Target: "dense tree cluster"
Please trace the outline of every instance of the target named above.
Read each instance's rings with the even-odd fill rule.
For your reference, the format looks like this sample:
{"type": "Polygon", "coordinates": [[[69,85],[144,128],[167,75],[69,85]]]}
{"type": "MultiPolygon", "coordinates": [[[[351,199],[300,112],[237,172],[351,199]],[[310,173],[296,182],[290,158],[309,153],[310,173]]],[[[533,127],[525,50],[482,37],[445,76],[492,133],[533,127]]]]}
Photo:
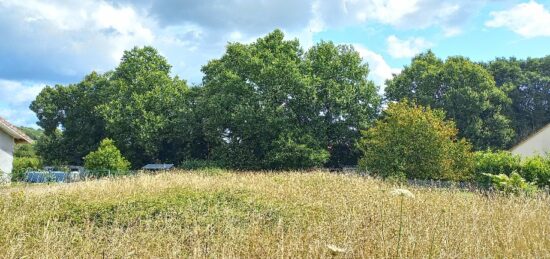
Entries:
{"type": "Polygon", "coordinates": [[[304,51],[297,40],[285,40],[282,32],[277,30],[251,44],[229,43],[224,54],[218,59],[212,60],[202,68],[204,75],[201,85],[189,87],[186,81],[172,75],[170,64],[152,47],[135,48],[125,52],[119,65],[112,71],[102,74],[92,72],[79,83],[44,88],[31,106],[45,132],[35,147],[46,164],[83,164],[83,157],[97,149],[102,139],[110,138],[135,168],[151,162],[181,163],[187,161],[205,160],[240,169],[284,169],[323,166],[331,167],[356,164],[361,154],[357,146],[362,131],[371,127],[380,114],[383,98],[389,103],[406,99],[417,104],[443,110],[447,120],[454,120],[458,129],[458,138],[465,138],[478,150],[506,148],[550,121],[550,58],[521,60],[505,59],[479,64],[462,57],[452,57],[442,60],[429,51],[416,56],[400,74],[387,81],[385,99],[377,94],[378,88],[368,78],[369,68],[352,46],[321,42],[304,51]]]}
{"type": "Polygon", "coordinates": [[[30,108],[38,114],[39,125],[45,129],[45,136],[38,149],[46,161],[52,163],[82,163],[82,158],[97,147],[102,138],[111,138],[135,167],[154,161],[175,162],[192,159],[210,159],[219,161],[228,166],[245,169],[274,168],[306,168],[327,164],[334,166],[356,163],[359,153],[355,145],[360,129],[368,126],[376,118],[381,101],[375,85],[367,79],[369,69],[352,47],[322,42],[305,52],[296,40],[285,40],[282,32],[277,30],[251,44],[230,43],[225,54],[219,59],[211,61],[203,67],[204,77],[202,86],[188,88],[185,81],[170,76],[170,65],[155,49],[148,47],[134,49],[125,53],[120,64],[114,71],[103,74],[91,73],[79,84],[45,88],[30,108]]]}
{"type": "Polygon", "coordinates": [[[442,109],[446,112],[447,118],[455,121],[459,130],[459,136],[464,137],[471,141],[476,149],[497,148],[504,148],[510,143],[514,136],[514,132],[510,124],[510,119],[505,116],[504,112],[511,101],[504,91],[497,87],[493,78],[489,72],[480,65],[474,63],[463,57],[450,57],[444,61],[436,57],[434,53],[430,51],[414,57],[411,64],[405,67],[401,73],[387,82],[386,94],[387,100],[396,101],[406,98],[419,104],[435,108],[442,109]]]}
{"type": "Polygon", "coordinates": [[[525,60],[519,60],[515,58],[499,58],[484,65],[494,77],[497,87],[506,92],[512,103],[504,113],[511,119],[516,134],[514,143],[519,141],[525,138],[535,131],[550,123],[550,55],[543,58],[529,58],[525,60]]]}

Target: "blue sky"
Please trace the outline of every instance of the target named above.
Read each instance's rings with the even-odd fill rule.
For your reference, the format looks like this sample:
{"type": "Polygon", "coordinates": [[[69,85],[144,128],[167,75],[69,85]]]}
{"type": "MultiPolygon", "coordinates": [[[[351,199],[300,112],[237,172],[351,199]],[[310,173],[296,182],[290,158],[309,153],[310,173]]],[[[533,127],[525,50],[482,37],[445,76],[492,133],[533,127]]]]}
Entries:
{"type": "Polygon", "coordinates": [[[0,0],[0,111],[0,115],[16,124],[35,127],[36,117],[27,107],[45,85],[76,83],[93,70],[103,72],[114,69],[124,50],[137,46],[150,45],[158,49],[173,66],[173,73],[197,85],[201,80],[200,67],[210,60],[221,56],[228,41],[250,42],[278,27],[290,38],[298,38],[305,48],[322,40],[354,45],[371,68],[370,78],[383,88],[384,80],[399,72],[415,54],[430,48],[441,58],[453,55],[464,55],[476,61],[485,61],[500,57],[540,57],[550,54],[550,0],[302,0],[201,0],[156,0],[98,0],[0,0]]]}

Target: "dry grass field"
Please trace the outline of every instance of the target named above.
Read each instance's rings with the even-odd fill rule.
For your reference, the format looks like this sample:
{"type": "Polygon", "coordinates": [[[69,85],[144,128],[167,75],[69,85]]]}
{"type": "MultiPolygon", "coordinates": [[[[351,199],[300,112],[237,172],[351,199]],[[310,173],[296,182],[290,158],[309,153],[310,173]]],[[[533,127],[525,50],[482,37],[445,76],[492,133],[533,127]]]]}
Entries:
{"type": "Polygon", "coordinates": [[[546,258],[550,257],[550,198],[546,195],[531,197],[508,197],[497,195],[485,195],[458,190],[405,187],[414,194],[414,198],[391,195],[395,187],[381,181],[357,176],[337,175],[319,172],[259,173],[238,173],[222,171],[181,172],[177,172],[67,184],[3,186],[0,190],[0,257],[5,258],[90,258],[210,257],[297,258],[339,257],[346,258],[396,258],[546,258]]]}

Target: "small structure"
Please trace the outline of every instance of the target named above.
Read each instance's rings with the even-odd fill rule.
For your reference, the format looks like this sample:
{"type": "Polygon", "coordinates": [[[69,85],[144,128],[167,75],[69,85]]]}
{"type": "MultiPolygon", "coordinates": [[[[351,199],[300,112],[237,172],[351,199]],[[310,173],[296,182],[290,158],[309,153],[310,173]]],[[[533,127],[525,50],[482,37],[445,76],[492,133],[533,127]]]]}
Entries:
{"type": "Polygon", "coordinates": [[[161,171],[170,170],[174,169],[174,164],[148,164],[144,166],[143,165],[142,170],[155,171],[161,171]]]}
{"type": "Polygon", "coordinates": [[[534,133],[516,145],[510,150],[512,154],[519,155],[522,157],[527,157],[537,155],[544,155],[550,151],[550,124],[549,124],[534,133]]]}
{"type": "Polygon", "coordinates": [[[10,182],[10,175],[13,168],[13,155],[15,144],[24,143],[31,143],[34,141],[15,126],[10,123],[6,120],[0,116],[0,183],[6,182],[10,182]]]}

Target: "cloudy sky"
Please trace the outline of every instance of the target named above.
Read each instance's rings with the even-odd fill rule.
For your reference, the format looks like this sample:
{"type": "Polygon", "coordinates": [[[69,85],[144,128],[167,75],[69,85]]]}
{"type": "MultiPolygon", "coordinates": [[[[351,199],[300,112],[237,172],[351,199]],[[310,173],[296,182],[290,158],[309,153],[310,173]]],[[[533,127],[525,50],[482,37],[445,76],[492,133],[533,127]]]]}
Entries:
{"type": "Polygon", "coordinates": [[[313,0],[135,0],[96,0],[0,0],[0,115],[18,125],[35,126],[36,118],[27,107],[45,85],[76,83],[92,70],[103,72],[115,68],[124,50],[135,46],[152,45],[162,53],[173,66],[173,73],[197,85],[201,80],[200,67],[211,59],[220,57],[227,42],[250,42],[276,28],[282,29],[289,37],[298,38],[305,48],[321,40],[330,40],[338,43],[353,44],[370,66],[372,79],[379,84],[410,62],[410,57],[430,47],[438,56],[463,55],[477,61],[489,60],[499,56],[538,57],[550,54],[550,0],[313,0]]]}

